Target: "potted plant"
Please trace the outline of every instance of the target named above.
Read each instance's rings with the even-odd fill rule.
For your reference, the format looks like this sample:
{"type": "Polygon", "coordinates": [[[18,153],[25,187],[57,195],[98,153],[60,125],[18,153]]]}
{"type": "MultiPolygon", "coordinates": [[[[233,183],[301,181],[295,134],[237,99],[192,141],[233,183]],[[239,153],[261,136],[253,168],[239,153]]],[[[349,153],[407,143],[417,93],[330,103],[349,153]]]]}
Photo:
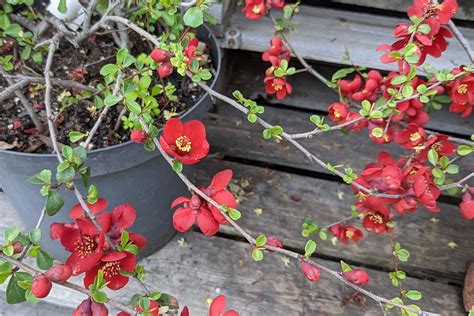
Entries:
{"type": "MultiPolygon", "coordinates": [[[[178,75],[171,64],[172,53],[157,57],[162,50],[155,50],[154,44],[126,31],[115,33],[104,27],[90,31],[101,19],[98,15],[83,17],[82,30],[72,25],[78,31],[76,37],[62,42],[57,49],[52,71],[53,88],[52,93],[53,111],[52,118],[58,133],[58,141],[64,145],[87,148],[87,168],[81,166],[84,177],[91,170],[90,179],[82,191],[95,202],[99,195],[113,204],[130,203],[137,209],[136,230],[150,239],[143,253],[147,254],[161,247],[176,233],[172,226],[170,204],[173,198],[184,193],[186,189],[158,153],[141,150],[141,132],[126,112],[127,108],[145,104],[153,108],[153,118],[160,128],[169,117],[179,117],[184,121],[203,118],[211,105],[210,97],[197,88],[189,78],[178,75]],[[114,88],[127,84],[130,91],[138,89],[138,93],[129,93],[124,100],[113,96],[114,88]],[[113,80],[119,70],[122,74],[118,81],[113,80]]],[[[17,5],[4,4],[0,12],[0,38],[2,49],[0,60],[2,71],[1,84],[5,90],[20,83],[22,88],[2,95],[2,114],[0,120],[0,185],[29,228],[34,226],[37,217],[44,205],[51,208],[50,213],[55,213],[61,205],[67,210],[77,203],[74,194],[64,194],[65,186],[45,192],[47,203],[37,187],[26,182],[32,175],[44,170],[57,170],[57,159],[50,142],[43,101],[45,88],[42,72],[47,51],[44,46],[38,46],[57,26],[68,34],[74,31],[42,6],[35,6],[29,1],[22,1],[17,5]]],[[[220,52],[215,38],[207,27],[202,26],[196,31],[181,33],[187,26],[178,10],[179,1],[165,7],[158,1],[138,1],[134,6],[116,5],[115,10],[131,10],[130,19],[159,36],[165,33],[186,49],[193,49],[201,67],[212,71],[211,87],[215,85],[220,69],[220,52]]],[[[41,244],[55,256],[61,255],[61,249],[46,239],[41,244]]],[[[66,221],[69,214],[65,211],[45,220],[45,226],[54,221],[66,221]]],[[[107,7],[99,4],[98,13],[107,13],[107,7]]],[[[71,2],[68,9],[73,10],[79,3],[71,2]]],[[[63,173],[73,170],[63,165],[63,173]]],[[[192,175],[193,167],[187,169],[187,174],[192,175]]],[[[154,146],[148,141],[145,146],[154,146]]],[[[80,179],[76,179],[79,188],[80,179]]]]}

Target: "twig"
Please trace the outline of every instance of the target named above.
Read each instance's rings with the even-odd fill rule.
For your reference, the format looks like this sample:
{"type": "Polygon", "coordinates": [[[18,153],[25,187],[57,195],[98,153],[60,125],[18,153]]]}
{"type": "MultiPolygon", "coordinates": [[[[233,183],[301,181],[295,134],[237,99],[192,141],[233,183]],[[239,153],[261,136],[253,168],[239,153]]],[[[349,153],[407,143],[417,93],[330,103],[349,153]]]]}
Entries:
{"type": "MultiPolygon", "coordinates": [[[[41,134],[45,129],[45,128],[38,115],[30,104],[30,103],[23,93],[18,89],[14,91],[15,95],[19,98],[21,104],[28,114],[35,126],[41,134]]],[[[15,84],[10,78],[6,77],[5,76],[5,71],[4,71],[2,66],[0,66],[0,72],[4,77],[8,84],[12,86],[15,84]]]]}
{"type": "Polygon", "coordinates": [[[454,183],[444,185],[439,187],[440,190],[447,190],[453,188],[462,187],[462,184],[470,179],[474,177],[474,172],[471,172],[471,173],[460,180],[454,183]]]}
{"type": "MultiPolygon", "coordinates": [[[[33,275],[42,274],[43,272],[36,269],[20,261],[7,256],[0,252],[0,259],[4,261],[8,262],[24,271],[29,273],[33,275]]],[[[69,282],[59,283],[53,282],[55,283],[83,294],[89,296],[87,297],[92,297],[92,293],[86,289],[82,287],[75,284],[69,282]]],[[[128,306],[114,300],[108,299],[107,303],[115,307],[120,310],[124,311],[131,314],[135,314],[135,311],[128,306]]]]}
{"type": "Polygon", "coordinates": [[[114,126],[114,128],[111,132],[111,134],[116,133],[120,127],[121,125],[121,119],[123,115],[127,112],[127,108],[128,107],[124,106],[120,113],[114,126]]]}
{"type": "Polygon", "coordinates": [[[159,46],[159,42],[156,37],[147,32],[132,22],[125,18],[116,16],[109,16],[105,19],[112,21],[120,23],[130,28],[143,37],[144,37],[151,41],[155,46],[159,46]]]}
{"type": "Polygon", "coordinates": [[[471,47],[468,41],[453,22],[451,19],[448,24],[448,26],[456,38],[460,43],[466,52],[472,64],[473,62],[474,64],[474,52],[471,47]]]}
{"type": "Polygon", "coordinates": [[[0,102],[2,102],[7,99],[13,94],[17,91],[28,85],[30,83],[29,80],[27,80],[25,79],[12,84],[9,83],[11,82],[8,82],[8,77],[4,75],[4,76],[7,80],[7,83],[10,85],[1,92],[0,93],[0,102]]]}
{"type": "Polygon", "coordinates": [[[84,32],[88,32],[90,28],[91,21],[93,13],[98,3],[98,0],[91,0],[87,6],[84,20],[83,25],[83,30],[84,32]]]}
{"type": "MultiPolygon", "coordinates": [[[[93,137],[97,131],[100,125],[107,114],[110,108],[110,106],[105,106],[99,116],[99,117],[90,131],[86,140],[83,146],[84,148],[88,149],[93,137]]],[[[122,72],[119,72],[117,76],[115,85],[113,90],[112,95],[117,96],[120,94],[120,85],[123,74],[122,72]]]]}
{"type": "MultiPolygon", "coordinates": [[[[51,84],[55,86],[61,86],[65,88],[78,89],[91,92],[96,94],[99,90],[93,87],[87,86],[78,82],[71,80],[65,80],[61,79],[51,78],[51,84]]],[[[26,76],[22,75],[13,75],[5,74],[4,77],[9,78],[17,79],[21,79],[22,81],[26,82],[26,85],[32,83],[45,83],[45,77],[26,76]]],[[[0,95],[0,102],[3,96],[3,91],[0,95]]]]}

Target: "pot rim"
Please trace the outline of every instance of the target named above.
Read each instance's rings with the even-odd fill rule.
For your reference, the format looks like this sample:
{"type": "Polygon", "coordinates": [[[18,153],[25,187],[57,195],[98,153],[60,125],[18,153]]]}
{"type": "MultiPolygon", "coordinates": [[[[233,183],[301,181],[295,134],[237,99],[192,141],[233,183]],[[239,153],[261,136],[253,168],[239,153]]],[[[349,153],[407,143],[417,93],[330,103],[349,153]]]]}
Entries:
{"type": "MultiPolygon", "coordinates": [[[[219,76],[221,68],[221,52],[220,47],[217,40],[215,36],[211,30],[207,25],[200,26],[205,29],[210,40],[211,46],[216,46],[216,51],[217,53],[215,57],[216,63],[216,73],[210,85],[212,89],[215,85],[219,76]]],[[[15,151],[4,150],[0,150],[0,154],[4,154],[8,155],[26,157],[35,157],[52,158],[57,156],[53,153],[44,154],[46,153],[27,153],[15,151]]],[[[104,152],[133,144],[135,143],[129,140],[129,141],[115,145],[103,148],[95,149],[88,151],[87,150],[87,154],[92,154],[104,152]]],[[[205,92],[195,104],[181,115],[180,114],[179,118],[184,118],[188,116],[192,112],[201,105],[202,102],[209,96],[209,92],[205,92]]],[[[161,127],[160,131],[163,129],[161,127]]]]}

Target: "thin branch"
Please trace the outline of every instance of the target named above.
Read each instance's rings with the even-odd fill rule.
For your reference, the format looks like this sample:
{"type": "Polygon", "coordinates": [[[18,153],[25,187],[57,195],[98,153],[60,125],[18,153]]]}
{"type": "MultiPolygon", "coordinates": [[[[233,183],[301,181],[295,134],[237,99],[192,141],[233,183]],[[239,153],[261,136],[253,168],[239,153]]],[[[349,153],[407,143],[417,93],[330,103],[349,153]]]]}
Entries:
{"type": "Polygon", "coordinates": [[[8,84],[9,82],[9,86],[3,90],[0,94],[0,102],[2,102],[7,99],[13,94],[17,91],[23,88],[29,84],[29,80],[22,80],[15,83],[10,83],[7,78],[9,77],[5,76],[4,76],[7,81],[8,84]]]}
{"type": "MultiPolygon", "coordinates": [[[[71,80],[67,80],[61,79],[51,78],[51,84],[55,86],[60,86],[66,88],[74,89],[78,89],[94,93],[98,93],[96,92],[100,91],[93,87],[85,85],[75,81],[71,80]]],[[[25,85],[32,83],[44,83],[46,78],[42,77],[28,76],[20,75],[13,75],[5,74],[4,77],[6,78],[21,79],[25,85]]],[[[0,102],[3,96],[3,91],[0,95],[0,102]]]]}
{"type": "Polygon", "coordinates": [[[108,15],[107,20],[117,22],[126,26],[130,28],[143,37],[144,37],[151,41],[155,46],[159,46],[159,42],[157,38],[141,28],[132,22],[125,18],[116,16],[109,16],[108,15]]]}
{"type": "MultiPolygon", "coordinates": [[[[93,137],[97,131],[103,120],[107,114],[110,108],[110,106],[105,106],[99,116],[99,117],[90,131],[86,140],[83,146],[84,148],[88,149],[93,137]]],[[[120,94],[120,85],[123,74],[122,72],[119,72],[117,76],[115,85],[113,90],[112,95],[117,96],[120,94]]]]}
{"type": "Polygon", "coordinates": [[[461,187],[463,186],[462,184],[466,182],[470,179],[474,177],[474,172],[471,172],[471,173],[460,180],[454,183],[444,185],[439,187],[440,190],[448,190],[448,189],[461,187]]]}
{"type": "Polygon", "coordinates": [[[82,26],[84,32],[88,32],[89,31],[92,17],[98,3],[98,0],[91,0],[88,5],[87,7],[85,16],[84,21],[82,26]]]}
{"type": "Polygon", "coordinates": [[[448,24],[448,26],[456,38],[460,43],[466,52],[469,58],[471,63],[474,63],[474,52],[471,47],[468,41],[453,22],[451,19],[448,24]]]}
{"type": "MultiPolygon", "coordinates": [[[[43,272],[36,269],[18,260],[12,258],[0,252],[0,259],[4,261],[8,262],[24,271],[29,273],[33,275],[42,274],[43,272]]],[[[89,297],[92,297],[92,293],[88,290],[82,287],[75,284],[69,282],[59,283],[54,282],[54,283],[73,290],[77,292],[81,293],[89,297]]],[[[108,299],[107,303],[115,307],[120,310],[124,311],[131,314],[135,314],[135,311],[128,306],[114,300],[108,299]]]]}

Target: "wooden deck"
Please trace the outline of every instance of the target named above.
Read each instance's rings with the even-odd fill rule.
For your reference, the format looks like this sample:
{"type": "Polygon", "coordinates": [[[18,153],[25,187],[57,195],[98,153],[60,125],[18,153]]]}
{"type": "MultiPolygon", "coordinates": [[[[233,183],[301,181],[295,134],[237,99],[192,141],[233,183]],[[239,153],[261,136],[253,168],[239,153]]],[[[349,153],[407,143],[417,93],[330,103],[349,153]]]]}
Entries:
{"type": "MultiPolygon", "coordinates": [[[[192,315],[207,315],[207,299],[222,293],[227,295],[229,308],[235,308],[242,315],[381,315],[380,307],[364,297],[360,305],[342,303],[355,292],[323,273],[319,282],[311,284],[306,281],[295,263],[269,253],[261,263],[253,262],[250,256],[251,249],[231,227],[223,226],[217,236],[208,238],[196,231],[178,235],[164,249],[141,261],[149,272],[147,283],[178,297],[183,304],[189,306],[192,315]]],[[[352,190],[324,170],[308,163],[302,155],[284,142],[279,143],[262,139],[260,128],[247,122],[245,117],[227,105],[217,104],[205,120],[212,152],[209,158],[197,166],[196,184],[208,184],[210,174],[231,167],[242,192],[240,224],[254,234],[262,233],[279,237],[286,247],[303,252],[306,240],[301,234],[302,219],[313,218],[323,226],[350,215],[352,190]]],[[[461,292],[467,262],[474,259],[474,222],[463,220],[458,209],[459,199],[443,196],[440,204],[441,212],[436,214],[420,210],[397,220],[393,238],[412,253],[409,261],[400,266],[408,275],[403,288],[423,291],[424,298],[418,303],[424,309],[446,315],[464,315],[461,292]]],[[[337,68],[327,63],[337,63],[346,46],[354,52],[355,62],[382,69],[389,69],[373,59],[375,52],[363,54],[385,40],[390,41],[390,29],[399,19],[376,16],[327,8],[302,8],[301,21],[313,21],[310,28],[301,28],[301,33],[295,37],[295,43],[308,58],[325,62],[314,66],[329,75],[337,68]],[[319,45],[304,45],[305,41],[319,45]]],[[[336,95],[307,75],[298,75],[292,82],[295,95],[281,102],[266,96],[262,84],[266,64],[260,60],[259,54],[236,50],[227,50],[223,76],[228,79],[222,90],[229,96],[235,88],[266,106],[263,117],[272,123],[281,125],[289,132],[307,131],[311,126],[308,120],[310,114],[325,114],[328,105],[336,100],[336,95]]],[[[366,269],[373,280],[366,288],[389,299],[398,295],[397,290],[392,287],[387,273],[391,270],[389,239],[366,232],[364,239],[358,244],[332,246],[330,241],[319,242],[315,257],[318,262],[336,269],[340,259],[366,269]]],[[[305,145],[325,160],[335,164],[350,164],[357,172],[375,158],[376,153],[382,148],[397,156],[404,153],[398,146],[379,146],[368,140],[365,131],[358,135],[333,132],[313,140],[306,140],[305,145]]],[[[26,307],[11,308],[0,300],[0,315],[66,315],[84,298],[55,287],[53,293],[34,311],[26,307]]],[[[266,22],[251,23],[242,19],[240,13],[234,13],[230,28],[238,28],[241,34],[240,49],[255,51],[265,50],[271,32],[266,22]]],[[[466,138],[474,132],[474,118],[462,121],[455,115],[443,111],[434,113],[428,127],[436,131],[466,138]]],[[[0,191],[0,228],[18,224],[18,219],[7,198],[0,191]]],[[[463,61],[461,48],[453,44],[449,52],[449,58],[437,66],[450,67],[452,61],[463,61]]],[[[371,6],[374,1],[358,0],[337,0],[332,2],[371,6]]],[[[474,170],[474,157],[460,159],[464,171],[474,170]]],[[[408,1],[396,0],[390,7],[376,6],[396,11],[408,1]]],[[[461,19],[472,20],[468,8],[461,9],[461,19]]],[[[127,288],[131,293],[139,287],[132,282],[127,288]]],[[[474,32],[470,30],[467,37],[474,40],[474,32]]]]}

